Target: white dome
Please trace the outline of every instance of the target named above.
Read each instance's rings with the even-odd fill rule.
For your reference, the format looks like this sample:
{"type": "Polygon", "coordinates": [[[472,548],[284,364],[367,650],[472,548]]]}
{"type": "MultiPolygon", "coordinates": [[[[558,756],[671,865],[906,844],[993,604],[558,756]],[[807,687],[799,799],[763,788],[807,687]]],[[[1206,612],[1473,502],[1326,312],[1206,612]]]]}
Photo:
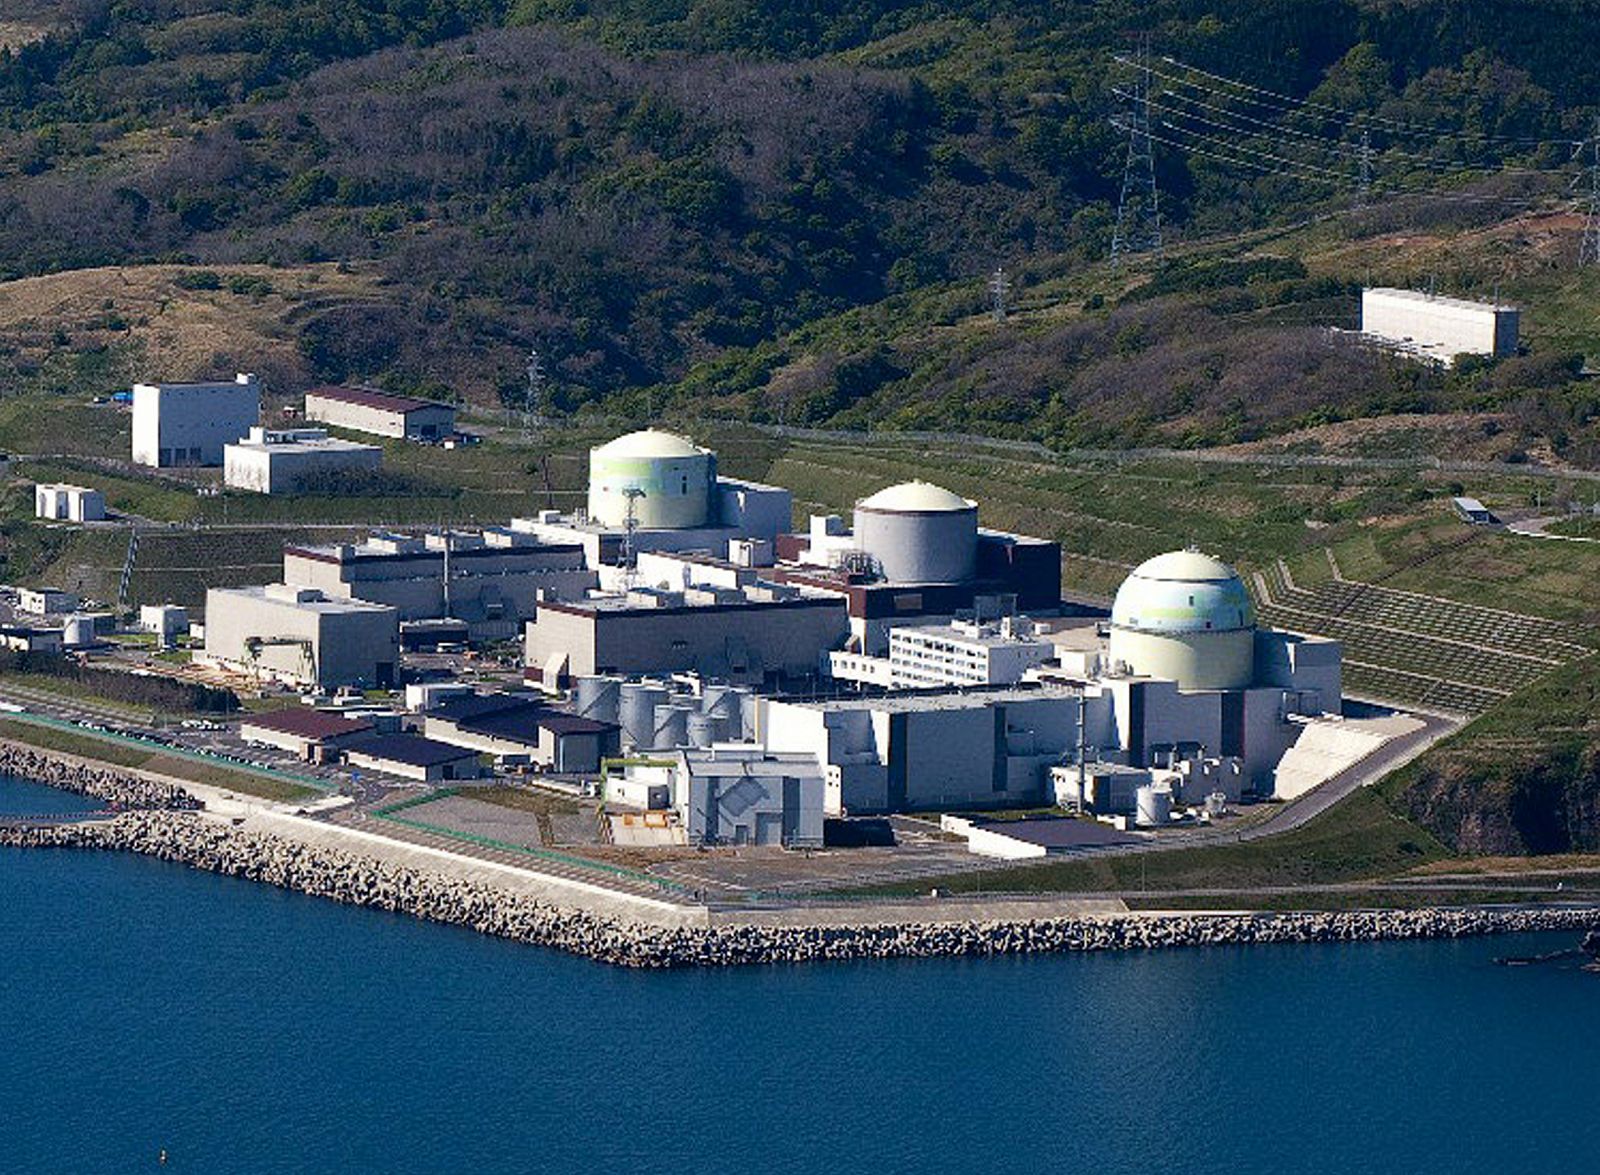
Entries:
{"type": "Polygon", "coordinates": [[[621,436],[592,450],[593,454],[608,457],[639,458],[679,458],[700,456],[707,452],[679,435],[657,429],[645,429],[621,436]]]}
{"type": "Polygon", "coordinates": [[[1254,604],[1238,574],[1225,563],[1194,550],[1170,552],[1148,560],[1133,571],[1118,590],[1112,610],[1112,627],[1151,633],[1183,633],[1223,632],[1253,629],[1255,622],[1254,604]]]}
{"type": "Polygon", "coordinates": [[[920,481],[911,481],[890,486],[880,490],[857,503],[857,508],[872,511],[899,513],[952,513],[975,509],[975,503],[939,486],[920,481]]]}

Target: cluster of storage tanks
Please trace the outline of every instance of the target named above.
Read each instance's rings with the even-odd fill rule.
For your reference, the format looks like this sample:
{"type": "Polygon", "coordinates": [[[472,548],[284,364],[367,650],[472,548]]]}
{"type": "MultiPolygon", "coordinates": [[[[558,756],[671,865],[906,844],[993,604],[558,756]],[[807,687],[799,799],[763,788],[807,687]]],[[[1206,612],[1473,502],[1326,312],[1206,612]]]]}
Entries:
{"type": "Polygon", "coordinates": [[[754,740],[757,710],[751,689],[721,684],[704,684],[698,693],[676,690],[667,682],[649,679],[632,681],[612,676],[580,676],[575,681],[573,710],[580,717],[620,725],[623,745],[637,750],[708,747],[721,742],[754,740]]]}

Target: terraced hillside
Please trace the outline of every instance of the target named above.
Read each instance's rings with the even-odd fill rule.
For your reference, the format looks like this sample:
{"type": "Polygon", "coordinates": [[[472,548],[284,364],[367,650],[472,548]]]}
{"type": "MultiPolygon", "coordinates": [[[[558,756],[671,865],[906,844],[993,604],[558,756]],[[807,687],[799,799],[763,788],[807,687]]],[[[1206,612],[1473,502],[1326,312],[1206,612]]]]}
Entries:
{"type": "Polygon", "coordinates": [[[1345,684],[1350,693],[1471,714],[1480,713],[1561,666],[1600,648],[1600,634],[1582,625],[1463,603],[1435,596],[1335,578],[1307,587],[1296,584],[1285,564],[1278,563],[1253,575],[1261,619],[1273,626],[1335,638],[1345,645],[1345,684]]]}

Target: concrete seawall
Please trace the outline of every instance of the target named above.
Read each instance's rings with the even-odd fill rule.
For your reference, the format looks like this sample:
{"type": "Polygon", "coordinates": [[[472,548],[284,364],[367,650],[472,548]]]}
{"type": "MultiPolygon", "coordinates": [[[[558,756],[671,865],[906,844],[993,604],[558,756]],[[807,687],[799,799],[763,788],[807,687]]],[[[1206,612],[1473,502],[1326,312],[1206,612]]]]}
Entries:
{"type": "Polygon", "coordinates": [[[216,822],[184,811],[152,809],[97,823],[0,826],[0,845],[24,849],[91,848],[131,851],[352,904],[398,912],[625,966],[652,968],[830,960],[979,956],[1213,945],[1399,940],[1547,930],[1577,930],[1600,926],[1600,911],[1590,907],[1445,909],[1256,914],[1130,914],[993,921],[905,921],[867,924],[662,926],[611,918],[554,905],[494,885],[216,822]]]}

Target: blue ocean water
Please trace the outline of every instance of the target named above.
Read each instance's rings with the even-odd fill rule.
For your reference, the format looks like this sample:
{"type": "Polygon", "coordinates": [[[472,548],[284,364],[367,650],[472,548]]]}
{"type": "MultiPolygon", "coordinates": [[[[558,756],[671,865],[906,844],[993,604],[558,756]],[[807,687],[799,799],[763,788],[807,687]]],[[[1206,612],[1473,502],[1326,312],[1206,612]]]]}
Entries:
{"type": "MultiPolygon", "coordinates": [[[[1571,1172],[1594,1170],[1600,1144],[1600,977],[1566,968],[1496,968],[1493,955],[1570,944],[1573,936],[1348,946],[1242,948],[997,960],[894,962],[642,974],[120,854],[0,850],[0,1171],[39,1172],[951,1172],[1571,1172]]],[[[80,803],[33,786],[0,781],[0,813],[80,803]]]]}

